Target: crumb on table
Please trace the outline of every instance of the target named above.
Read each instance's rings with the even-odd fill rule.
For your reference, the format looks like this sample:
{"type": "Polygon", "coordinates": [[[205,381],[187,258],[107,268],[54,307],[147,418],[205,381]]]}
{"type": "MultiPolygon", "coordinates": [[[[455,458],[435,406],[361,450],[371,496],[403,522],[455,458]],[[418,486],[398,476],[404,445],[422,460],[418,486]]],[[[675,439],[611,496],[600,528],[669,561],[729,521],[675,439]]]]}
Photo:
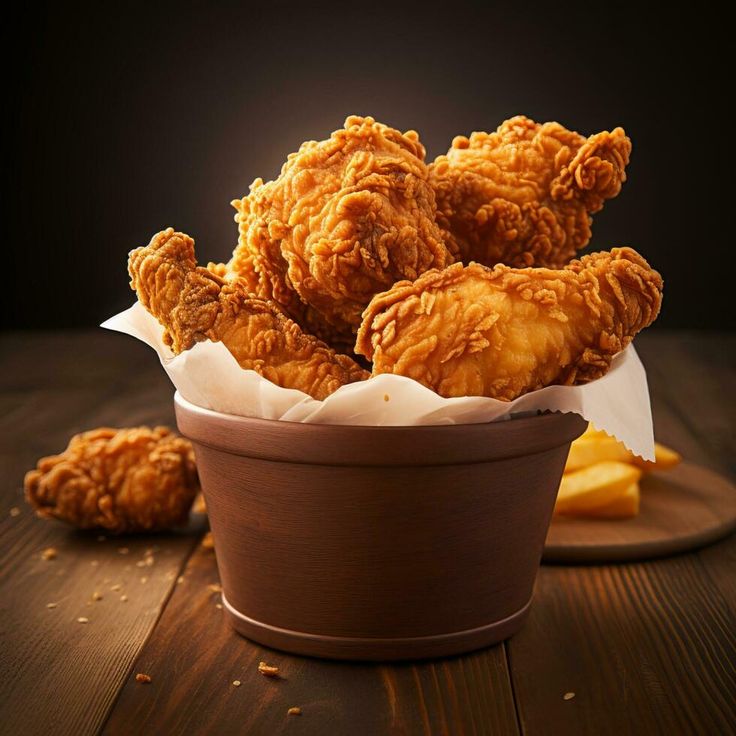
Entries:
{"type": "Polygon", "coordinates": [[[566,692],[563,696],[563,700],[568,701],[574,698],[576,693],[572,692],[566,692]]]}
{"type": "Polygon", "coordinates": [[[44,560],[53,560],[57,558],[58,553],[55,547],[46,547],[42,552],[40,557],[44,560]]]}
{"type": "Polygon", "coordinates": [[[274,678],[279,676],[279,668],[276,666],[272,666],[262,661],[258,664],[258,672],[265,676],[274,678]]]}
{"type": "Polygon", "coordinates": [[[146,684],[151,683],[152,679],[150,675],[143,673],[137,673],[135,677],[136,682],[146,684]]]}
{"type": "Polygon", "coordinates": [[[136,562],[136,567],[152,567],[155,563],[155,557],[151,551],[147,550],[142,558],[136,562]]]}
{"type": "Polygon", "coordinates": [[[301,715],[302,713],[301,708],[299,707],[290,707],[287,712],[288,715],[301,715]]]}

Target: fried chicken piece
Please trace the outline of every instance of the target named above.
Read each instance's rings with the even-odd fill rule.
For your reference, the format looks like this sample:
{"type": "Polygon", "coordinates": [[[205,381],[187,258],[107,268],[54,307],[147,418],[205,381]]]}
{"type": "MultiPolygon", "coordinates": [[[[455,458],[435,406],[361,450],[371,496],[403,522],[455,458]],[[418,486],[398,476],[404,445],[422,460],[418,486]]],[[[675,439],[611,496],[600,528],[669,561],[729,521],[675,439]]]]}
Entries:
{"type": "Polygon", "coordinates": [[[475,261],[490,266],[502,263],[516,267],[535,266],[561,268],[590,241],[592,219],[590,215],[602,209],[605,200],[617,196],[626,177],[625,168],[629,161],[631,142],[621,127],[586,138],[554,122],[538,124],[522,115],[502,123],[495,133],[473,132],[470,137],[456,136],[447,155],[439,156],[430,167],[430,180],[436,192],[439,224],[450,232],[464,262],[475,261]]]}
{"type": "Polygon", "coordinates": [[[196,265],[193,239],[170,228],[153,236],[149,245],[132,251],[129,258],[131,285],[143,305],[165,328],[165,341],[177,354],[204,340],[220,341],[228,348],[242,368],[254,370],[279,386],[301,390],[317,399],[323,399],[344,384],[368,378],[368,373],[347,356],[338,354],[311,335],[303,333],[299,326],[285,316],[274,303],[248,294],[246,282],[238,278],[223,279],[208,269],[196,265]]]}
{"type": "Polygon", "coordinates": [[[66,450],[58,455],[40,458],[36,469],[28,472],[24,480],[26,498],[40,516],[57,518],[82,529],[101,528],[117,533],[167,529],[186,524],[190,508],[199,488],[194,453],[189,441],[175,435],[166,427],[137,427],[124,429],[99,428],[73,436],[66,450]]]}
{"type": "Polygon", "coordinates": [[[480,395],[508,401],[530,391],[554,384],[568,385],[589,382],[607,373],[613,356],[626,347],[636,333],[653,322],[660,309],[663,283],[659,274],[632,248],[615,248],[610,252],[593,253],[573,262],[563,270],[535,269],[514,269],[500,264],[492,270],[479,264],[455,264],[442,271],[432,270],[413,282],[406,281],[375,297],[365,312],[355,350],[373,359],[373,374],[392,373],[411,377],[445,397],[480,395]]]}
{"type": "MultiPolygon", "coordinates": [[[[303,302],[289,280],[286,262],[278,250],[278,241],[270,241],[263,217],[259,218],[250,195],[232,203],[238,212],[235,217],[239,230],[239,242],[230,261],[226,264],[209,262],[207,269],[224,279],[239,278],[244,279],[248,292],[276,304],[286,316],[295,322],[306,332],[312,334],[339,352],[351,354],[355,339],[354,332],[348,327],[338,328],[331,324],[316,310],[303,302]]],[[[251,191],[263,183],[258,180],[251,187],[251,191]]]]}
{"type": "Polygon", "coordinates": [[[304,142],[298,152],[290,154],[277,180],[265,183],[256,178],[247,197],[233,203],[239,228],[239,243],[226,269],[242,275],[255,273],[260,281],[255,293],[278,302],[295,321],[329,341],[353,341],[363,310],[373,296],[400,279],[414,279],[429,268],[447,266],[454,260],[444,243],[445,235],[435,223],[435,200],[424,161],[425,151],[415,131],[403,133],[370,119],[352,116],[328,140],[304,142]]]}

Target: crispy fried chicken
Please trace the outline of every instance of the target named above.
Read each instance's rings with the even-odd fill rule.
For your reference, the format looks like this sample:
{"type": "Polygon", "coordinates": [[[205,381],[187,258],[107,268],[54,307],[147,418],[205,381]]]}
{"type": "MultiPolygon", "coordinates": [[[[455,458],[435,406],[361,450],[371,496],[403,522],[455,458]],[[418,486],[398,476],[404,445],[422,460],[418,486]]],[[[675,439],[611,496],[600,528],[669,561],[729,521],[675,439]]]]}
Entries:
{"type": "Polygon", "coordinates": [[[117,533],[167,529],[185,524],[194,498],[199,491],[199,485],[192,446],[188,441],[173,434],[166,427],[138,427],[127,429],[100,428],[73,436],[66,450],[58,455],[41,458],[36,467],[25,475],[25,496],[40,516],[54,517],[84,529],[101,528],[117,533]]]}
{"type": "Polygon", "coordinates": [[[223,279],[211,270],[196,265],[193,239],[170,228],[154,236],[149,245],[132,251],[129,260],[131,284],[143,306],[165,327],[165,340],[177,354],[204,340],[221,341],[231,352],[242,368],[254,370],[279,386],[301,390],[317,399],[323,399],[344,384],[368,378],[368,373],[347,356],[339,354],[311,335],[305,333],[272,302],[249,294],[247,282],[239,278],[223,279]]]}
{"type": "Polygon", "coordinates": [[[415,131],[403,133],[370,119],[352,116],[327,141],[308,141],[288,157],[277,180],[265,183],[257,178],[247,196],[235,203],[240,241],[226,270],[258,279],[257,294],[276,301],[300,325],[332,343],[352,342],[363,310],[374,294],[390,287],[397,279],[414,278],[432,267],[444,267],[454,260],[444,244],[444,234],[435,222],[435,200],[424,161],[425,151],[415,131]]]}
{"type": "Polygon", "coordinates": [[[588,255],[560,270],[527,268],[517,269],[498,264],[493,270],[478,264],[455,264],[446,269],[429,271],[413,282],[404,281],[374,298],[365,311],[355,350],[373,360],[373,374],[392,373],[411,377],[446,397],[474,395],[511,400],[527,392],[553,384],[582,384],[606,374],[614,355],[627,346],[635,334],[653,322],[660,309],[663,282],[659,274],[632,248],[615,248],[611,251],[588,255]]]}
{"type": "Polygon", "coordinates": [[[605,200],[617,196],[625,179],[632,144],[621,127],[586,138],[555,123],[538,124],[521,115],[504,122],[493,134],[478,132],[455,138],[447,155],[440,156],[430,167],[430,180],[436,192],[439,225],[449,231],[464,263],[475,261],[492,267],[499,263],[517,267],[534,266],[561,268],[591,239],[591,215],[602,208],[605,200]]]}

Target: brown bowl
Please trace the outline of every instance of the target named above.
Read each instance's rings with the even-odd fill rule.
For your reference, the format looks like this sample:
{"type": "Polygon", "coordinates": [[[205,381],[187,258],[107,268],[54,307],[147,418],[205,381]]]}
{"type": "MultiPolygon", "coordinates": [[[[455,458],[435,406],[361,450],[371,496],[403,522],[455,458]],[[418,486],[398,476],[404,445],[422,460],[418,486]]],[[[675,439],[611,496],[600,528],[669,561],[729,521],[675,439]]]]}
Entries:
{"type": "Polygon", "coordinates": [[[177,421],[181,433],[193,442],[213,535],[223,590],[223,603],[235,630],[267,646],[300,654],[341,659],[392,660],[451,655],[496,643],[516,633],[526,617],[555,498],[571,441],[585,430],[586,423],[579,415],[555,413],[484,424],[399,427],[374,427],[309,424],[236,417],[200,408],[175,395],[177,421]]]}

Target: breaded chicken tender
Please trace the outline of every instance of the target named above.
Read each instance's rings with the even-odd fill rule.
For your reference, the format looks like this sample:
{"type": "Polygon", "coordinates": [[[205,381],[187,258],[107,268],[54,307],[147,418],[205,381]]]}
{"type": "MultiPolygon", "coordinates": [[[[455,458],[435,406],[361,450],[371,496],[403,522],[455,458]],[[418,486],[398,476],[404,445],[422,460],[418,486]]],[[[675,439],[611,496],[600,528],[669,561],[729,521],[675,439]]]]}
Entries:
{"type": "Polygon", "coordinates": [[[602,209],[604,201],[618,195],[625,178],[632,144],[621,127],[586,138],[554,122],[539,124],[521,115],[504,122],[494,133],[477,132],[455,138],[448,153],[437,158],[430,168],[430,179],[436,194],[439,224],[449,232],[463,262],[475,261],[492,267],[499,263],[517,267],[534,266],[561,268],[590,241],[592,214],[602,209]]]}
{"type": "Polygon", "coordinates": [[[58,455],[41,458],[36,467],[25,475],[25,497],[41,516],[58,518],[82,529],[101,528],[115,533],[149,531],[167,529],[186,524],[191,505],[200,488],[191,444],[164,427],[138,427],[126,429],[99,428],[73,436],[66,450],[58,455]]]}
{"type": "Polygon", "coordinates": [[[368,118],[352,116],[328,140],[304,142],[298,152],[290,154],[277,180],[265,183],[256,178],[247,197],[233,203],[238,211],[239,243],[225,270],[259,280],[255,293],[277,302],[297,323],[330,341],[351,341],[366,305],[375,294],[386,289],[399,279],[413,279],[432,267],[442,268],[454,261],[444,242],[445,235],[435,222],[435,200],[424,161],[425,151],[415,131],[401,132],[368,118]]]}
{"type": "Polygon", "coordinates": [[[132,251],[129,258],[130,285],[137,293],[139,301],[165,328],[165,341],[177,354],[206,339],[223,342],[242,368],[256,371],[278,386],[300,390],[317,399],[324,399],[342,385],[367,378],[369,374],[348,357],[337,353],[311,335],[305,333],[272,302],[249,294],[246,282],[239,278],[223,279],[211,270],[196,265],[193,239],[170,228],[153,236],[149,245],[132,251]]]}
{"type": "Polygon", "coordinates": [[[374,298],[365,311],[355,350],[373,360],[373,374],[392,373],[413,378],[445,397],[485,396],[508,401],[530,391],[554,384],[568,385],[589,382],[607,373],[613,357],[630,343],[634,335],[654,321],[661,306],[663,280],[636,251],[630,248],[615,248],[611,251],[587,255],[561,270],[536,268],[516,269],[499,264],[493,270],[478,264],[455,264],[446,269],[429,271],[413,282],[404,281],[374,298]]]}

